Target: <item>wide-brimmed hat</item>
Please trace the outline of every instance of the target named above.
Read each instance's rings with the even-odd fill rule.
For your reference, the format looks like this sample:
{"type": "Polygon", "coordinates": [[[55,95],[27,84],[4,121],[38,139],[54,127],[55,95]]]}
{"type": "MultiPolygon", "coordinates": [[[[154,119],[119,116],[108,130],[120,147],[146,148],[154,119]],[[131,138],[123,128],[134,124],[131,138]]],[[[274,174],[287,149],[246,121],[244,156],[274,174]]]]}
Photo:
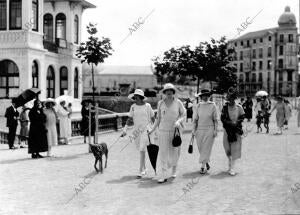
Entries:
{"type": "Polygon", "coordinates": [[[51,103],[54,105],[56,104],[55,100],[51,98],[47,98],[44,102],[44,104],[51,103]]]}
{"type": "Polygon", "coordinates": [[[137,89],[133,92],[135,93],[129,94],[128,98],[131,99],[135,100],[134,99],[134,96],[137,95],[143,97],[143,100],[147,99],[146,98],[143,91],[141,89],[137,89]]]}
{"type": "Polygon", "coordinates": [[[238,95],[237,89],[233,87],[230,87],[227,92],[227,99],[230,98],[232,98],[237,99],[238,95]]]}
{"type": "Polygon", "coordinates": [[[203,89],[200,91],[201,92],[197,94],[196,97],[204,96],[208,96],[212,95],[212,91],[208,89],[203,89]]]}
{"type": "Polygon", "coordinates": [[[173,90],[174,91],[174,95],[175,94],[177,90],[176,89],[174,85],[170,83],[166,83],[168,84],[165,84],[163,89],[160,91],[164,94],[167,90],[173,90]]]}

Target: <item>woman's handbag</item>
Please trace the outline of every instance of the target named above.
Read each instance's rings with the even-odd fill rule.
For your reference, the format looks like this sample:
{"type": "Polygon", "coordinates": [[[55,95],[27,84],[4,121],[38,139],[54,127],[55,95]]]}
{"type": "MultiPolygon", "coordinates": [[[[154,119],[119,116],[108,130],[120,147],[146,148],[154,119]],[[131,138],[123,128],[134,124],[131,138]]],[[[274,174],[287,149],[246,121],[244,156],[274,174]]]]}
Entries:
{"type": "Polygon", "coordinates": [[[182,142],[179,130],[178,128],[175,128],[174,137],[172,141],[173,148],[174,147],[179,147],[180,146],[182,142]]]}
{"type": "Polygon", "coordinates": [[[192,154],[193,152],[193,147],[194,135],[193,135],[190,142],[188,150],[188,153],[192,154]]]}

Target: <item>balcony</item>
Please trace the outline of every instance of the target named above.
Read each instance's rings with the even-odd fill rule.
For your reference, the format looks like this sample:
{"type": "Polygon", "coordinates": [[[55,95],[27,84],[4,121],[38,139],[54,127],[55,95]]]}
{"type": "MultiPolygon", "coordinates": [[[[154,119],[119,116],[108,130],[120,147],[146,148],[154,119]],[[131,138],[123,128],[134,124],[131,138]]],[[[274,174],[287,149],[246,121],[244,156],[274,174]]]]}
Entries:
{"type": "Polygon", "coordinates": [[[75,56],[75,51],[76,51],[73,44],[72,43],[68,43],[66,40],[58,38],[56,38],[55,41],[55,43],[51,41],[47,40],[44,40],[43,42],[44,48],[48,50],[50,52],[71,56],[75,56]]]}
{"type": "Polygon", "coordinates": [[[58,53],[58,48],[56,44],[52,42],[45,40],[43,42],[44,48],[48,50],[49,52],[58,53]]]}

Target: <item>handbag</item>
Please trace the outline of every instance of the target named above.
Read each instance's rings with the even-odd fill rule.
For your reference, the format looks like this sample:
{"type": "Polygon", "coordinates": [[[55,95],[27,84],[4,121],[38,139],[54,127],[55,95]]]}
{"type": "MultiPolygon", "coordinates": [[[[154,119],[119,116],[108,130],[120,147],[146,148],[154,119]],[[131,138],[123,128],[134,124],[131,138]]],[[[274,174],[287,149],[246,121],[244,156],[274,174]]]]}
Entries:
{"type": "Polygon", "coordinates": [[[175,128],[174,137],[172,141],[173,148],[174,147],[179,147],[180,146],[182,142],[179,130],[178,128],[175,128]]]}
{"type": "Polygon", "coordinates": [[[188,153],[192,154],[193,152],[193,147],[194,135],[193,135],[190,142],[188,150],[188,153]]]}

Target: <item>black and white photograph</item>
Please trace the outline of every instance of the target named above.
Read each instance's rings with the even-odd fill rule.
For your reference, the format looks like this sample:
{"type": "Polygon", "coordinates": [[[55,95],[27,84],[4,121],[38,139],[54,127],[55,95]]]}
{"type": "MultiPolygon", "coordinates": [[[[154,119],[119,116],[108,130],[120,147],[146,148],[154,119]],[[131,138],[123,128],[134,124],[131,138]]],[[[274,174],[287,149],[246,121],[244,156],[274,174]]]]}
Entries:
{"type": "Polygon", "coordinates": [[[300,0],[107,0],[0,0],[0,215],[80,215],[84,214],[115,215],[276,215],[300,214],[300,0]]]}

